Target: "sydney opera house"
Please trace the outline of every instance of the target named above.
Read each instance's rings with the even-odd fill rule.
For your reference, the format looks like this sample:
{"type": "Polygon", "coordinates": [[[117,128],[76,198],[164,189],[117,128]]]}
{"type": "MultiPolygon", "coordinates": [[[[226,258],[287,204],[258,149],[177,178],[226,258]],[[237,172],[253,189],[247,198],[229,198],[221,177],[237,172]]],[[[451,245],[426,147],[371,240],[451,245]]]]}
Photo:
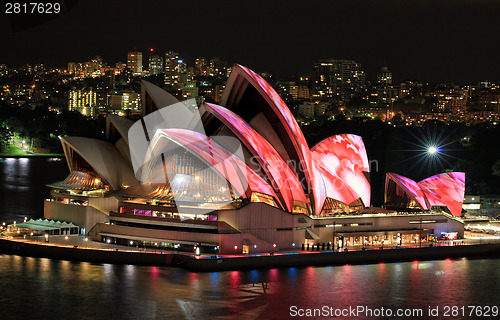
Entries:
{"type": "Polygon", "coordinates": [[[178,102],[173,96],[148,82],[142,81],[142,119],[136,122],[113,115],[108,116],[104,140],[68,136],[61,139],[70,173],[65,180],[49,184],[51,197],[45,201],[44,218],[72,222],[81,227],[81,232],[96,241],[134,246],[189,250],[198,245],[204,252],[225,254],[267,252],[325,244],[337,247],[410,243],[429,240],[429,236],[455,232],[463,237],[463,223],[459,220],[464,193],[464,173],[448,173],[431,177],[418,183],[393,173],[387,174],[385,209],[370,207],[369,161],[362,138],[349,133],[327,138],[310,148],[290,110],[272,87],[256,73],[240,65],[235,65],[226,85],[221,105],[205,103],[198,107],[187,102],[178,102]]]}

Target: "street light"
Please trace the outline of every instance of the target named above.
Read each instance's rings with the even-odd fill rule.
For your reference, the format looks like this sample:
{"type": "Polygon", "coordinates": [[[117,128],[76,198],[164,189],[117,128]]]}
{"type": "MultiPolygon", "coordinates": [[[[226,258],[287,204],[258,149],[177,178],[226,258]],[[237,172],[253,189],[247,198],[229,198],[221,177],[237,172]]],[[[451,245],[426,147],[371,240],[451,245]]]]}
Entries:
{"type": "Polygon", "coordinates": [[[420,221],[419,236],[419,246],[421,249],[421,243],[422,243],[421,239],[422,229],[422,218],[420,218],[419,223],[420,221]]]}
{"type": "Polygon", "coordinates": [[[193,249],[194,247],[195,254],[196,256],[200,256],[201,244],[202,243],[198,242],[194,245],[193,249]]]}
{"type": "Polygon", "coordinates": [[[336,223],[337,222],[333,221],[333,245],[332,249],[334,253],[335,252],[335,248],[336,238],[335,240],[336,235],[335,233],[336,231],[335,226],[336,228],[336,223]]]}
{"type": "Polygon", "coordinates": [[[409,158],[413,158],[419,156],[406,170],[410,170],[418,166],[422,170],[426,169],[429,173],[434,172],[440,170],[440,168],[445,167],[449,164],[446,159],[450,155],[446,155],[445,148],[451,143],[446,143],[446,142],[434,137],[428,137],[430,138],[419,139],[419,144],[413,144],[419,148],[412,151],[419,151],[419,154],[409,158]]]}
{"type": "Polygon", "coordinates": [[[433,155],[440,152],[440,148],[439,148],[435,146],[429,146],[427,150],[428,153],[432,155],[433,155]]]}

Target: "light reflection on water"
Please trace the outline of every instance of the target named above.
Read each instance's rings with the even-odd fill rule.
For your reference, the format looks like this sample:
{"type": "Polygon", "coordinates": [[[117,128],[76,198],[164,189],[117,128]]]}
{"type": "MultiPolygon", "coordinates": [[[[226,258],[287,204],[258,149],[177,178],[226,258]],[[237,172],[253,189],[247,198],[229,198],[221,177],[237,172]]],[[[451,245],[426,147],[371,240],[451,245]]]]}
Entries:
{"type": "Polygon", "coordinates": [[[61,318],[72,314],[71,318],[94,319],[119,318],[124,319],[255,319],[266,318],[287,319],[291,304],[304,308],[325,306],[338,307],[363,305],[373,308],[389,308],[443,306],[493,305],[498,304],[497,291],[500,286],[500,260],[453,260],[364,265],[349,265],[334,267],[317,267],[223,272],[219,273],[192,273],[180,269],[123,265],[81,263],[5,255],[0,255],[0,281],[2,293],[0,297],[0,309],[7,320],[13,317],[37,319],[50,317],[61,318]]]}
{"type": "Polygon", "coordinates": [[[11,223],[15,220],[20,221],[25,217],[32,218],[39,218],[43,216],[43,200],[48,197],[49,191],[46,184],[63,180],[68,175],[67,163],[60,158],[41,158],[1,158],[0,165],[0,222],[6,222],[11,223]]]}

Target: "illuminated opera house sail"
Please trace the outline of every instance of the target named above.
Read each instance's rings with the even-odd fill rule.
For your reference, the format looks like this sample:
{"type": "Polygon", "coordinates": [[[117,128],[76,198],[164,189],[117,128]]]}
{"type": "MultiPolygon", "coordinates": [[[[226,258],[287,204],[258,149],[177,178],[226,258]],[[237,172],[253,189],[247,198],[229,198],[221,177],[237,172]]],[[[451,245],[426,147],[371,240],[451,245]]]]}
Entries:
{"type": "Polygon", "coordinates": [[[409,178],[393,173],[387,173],[386,180],[386,184],[385,203],[386,207],[397,209],[414,209],[426,211],[439,208],[455,216],[461,217],[465,188],[465,173],[461,172],[448,172],[429,177],[417,183],[409,178]]]}
{"type": "MultiPolygon", "coordinates": [[[[333,219],[345,221],[336,228],[339,235],[349,231],[352,244],[368,233],[380,217],[364,216],[370,209],[369,161],[362,137],[350,134],[336,135],[325,139],[310,148],[298,124],[289,109],[273,88],[258,74],[240,65],[235,65],[229,78],[220,105],[205,103],[198,108],[193,100],[181,102],[155,85],[142,80],[142,118],[136,122],[108,114],[106,128],[106,141],[77,137],[61,138],[70,173],[64,181],[51,184],[51,198],[45,202],[45,214],[47,218],[72,221],[84,228],[83,232],[96,240],[121,244],[136,243],[141,245],[183,248],[195,244],[215,248],[220,252],[258,252],[310,243],[338,241],[329,229],[337,224],[333,219]]],[[[417,195],[409,197],[422,205],[422,210],[427,210],[430,202],[456,210],[442,191],[450,184],[431,177],[419,183],[419,187],[406,188],[401,179],[397,179],[397,187],[417,195]],[[431,195],[434,186],[440,190],[431,195]]],[[[400,227],[395,225],[387,230],[373,230],[369,241],[378,241],[400,227]]],[[[442,227],[454,227],[452,223],[442,227]]],[[[412,235],[409,228],[405,234],[412,235]]]]}

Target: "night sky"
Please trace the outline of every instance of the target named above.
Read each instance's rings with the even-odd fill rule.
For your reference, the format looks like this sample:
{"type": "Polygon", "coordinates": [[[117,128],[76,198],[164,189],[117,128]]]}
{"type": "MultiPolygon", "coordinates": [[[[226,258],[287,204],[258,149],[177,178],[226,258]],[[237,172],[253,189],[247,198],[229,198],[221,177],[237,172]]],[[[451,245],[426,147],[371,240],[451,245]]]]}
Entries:
{"type": "Polygon", "coordinates": [[[441,81],[471,83],[483,80],[500,80],[500,0],[457,0],[341,1],[337,0],[321,1],[280,1],[276,0],[258,1],[169,1],[135,0],[107,1],[81,0],[71,11],[53,20],[28,30],[13,32],[5,14],[0,14],[0,63],[16,65],[28,62],[64,66],[69,61],[88,61],[95,55],[100,55],[104,61],[113,64],[118,61],[126,62],[126,52],[136,49],[145,52],[151,47],[161,54],[168,50],[176,50],[190,65],[197,56],[220,56],[231,62],[243,64],[259,72],[266,71],[282,76],[311,73],[314,61],[319,58],[353,59],[361,63],[369,79],[373,79],[384,62],[393,73],[395,81],[414,79],[435,82],[441,81]]]}

